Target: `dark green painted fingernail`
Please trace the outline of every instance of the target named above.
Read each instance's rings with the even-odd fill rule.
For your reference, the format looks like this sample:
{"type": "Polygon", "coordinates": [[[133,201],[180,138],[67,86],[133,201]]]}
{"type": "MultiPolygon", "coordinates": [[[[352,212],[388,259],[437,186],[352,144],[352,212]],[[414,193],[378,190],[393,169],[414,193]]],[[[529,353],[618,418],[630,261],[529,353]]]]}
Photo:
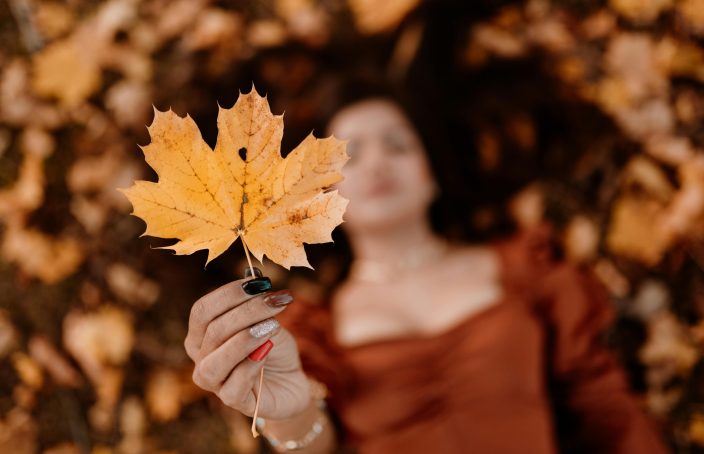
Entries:
{"type": "Polygon", "coordinates": [[[245,292],[250,295],[255,295],[271,289],[272,287],[271,280],[267,277],[259,277],[254,279],[247,281],[242,284],[242,287],[245,292]]]}
{"type": "MultiPolygon", "coordinates": [[[[244,273],[244,278],[247,278],[252,277],[252,268],[248,267],[246,267],[244,273]]],[[[258,278],[263,276],[262,272],[259,268],[255,267],[254,268],[254,276],[258,278]]]]}

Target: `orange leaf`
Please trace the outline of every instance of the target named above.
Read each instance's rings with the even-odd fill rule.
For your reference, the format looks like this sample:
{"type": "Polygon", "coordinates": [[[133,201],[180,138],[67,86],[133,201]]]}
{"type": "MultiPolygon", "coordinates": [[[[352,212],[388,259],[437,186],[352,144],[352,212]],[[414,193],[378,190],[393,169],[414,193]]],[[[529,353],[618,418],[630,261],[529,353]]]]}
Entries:
{"type": "Polygon", "coordinates": [[[170,110],[166,112],[155,111],[155,118],[149,130],[153,142],[143,148],[146,160],[159,176],[159,182],[137,181],[130,189],[117,188],[128,197],[134,208],[132,214],[145,220],[148,229],[142,234],[167,238],[179,238],[179,243],[157,249],[173,249],[177,255],[190,254],[203,248],[209,251],[206,265],[222,253],[239,237],[258,260],[262,261],[264,256],[288,269],[292,266],[309,266],[302,243],[319,243],[332,241],[331,232],[340,223],[348,201],[328,188],[342,179],[340,169],[349,158],[345,151],[345,142],[333,138],[317,139],[311,134],[284,159],[280,154],[280,144],[283,133],[283,115],[276,116],[271,113],[266,98],[258,95],[254,88],[249,94],[241,94],[232,109],[219,109],[218,122],[219,133],[215,150],[210,149],[203,140],[197,126],[190,116],[180,117],[170,110]]]}

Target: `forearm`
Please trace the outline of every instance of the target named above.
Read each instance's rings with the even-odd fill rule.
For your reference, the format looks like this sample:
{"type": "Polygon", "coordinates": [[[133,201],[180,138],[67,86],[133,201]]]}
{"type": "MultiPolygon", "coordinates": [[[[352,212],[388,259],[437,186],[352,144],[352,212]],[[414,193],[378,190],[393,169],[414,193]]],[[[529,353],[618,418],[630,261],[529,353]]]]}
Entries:
{"type": "MultiPolygon", "coordinates": [[[[336,446],[336,435],[327,410],[318,406],[315,399],[311,399],[307,407],[300,413],[293,417],[281,420],[266,420],[262,430],[263,434],[271,440],[277,440],[282,443],[284,443],[289,440],[302,440],[308,434],[310,434],[316,423],[320,424],[321,433],[315,435],[311,442],[303,448],[295,451],[307,454],[327,454],[333,452],[336,446]]],[[[285,447],[281,446],[278,450],[285,452],[285,447]]]]}

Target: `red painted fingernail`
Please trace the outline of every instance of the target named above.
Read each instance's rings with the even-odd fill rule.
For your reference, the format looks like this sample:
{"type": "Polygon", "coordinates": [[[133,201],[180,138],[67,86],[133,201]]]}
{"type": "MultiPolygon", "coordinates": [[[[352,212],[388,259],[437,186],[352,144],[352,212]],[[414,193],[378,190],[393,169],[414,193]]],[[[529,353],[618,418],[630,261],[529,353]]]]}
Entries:
{"type": "Polygon", "coordinates": [[[269,340],[263,344],[256,349],[248,356],[251,360],[255,361],[259,361],[263,360],[273,347],[273,341],[269,340]]]}

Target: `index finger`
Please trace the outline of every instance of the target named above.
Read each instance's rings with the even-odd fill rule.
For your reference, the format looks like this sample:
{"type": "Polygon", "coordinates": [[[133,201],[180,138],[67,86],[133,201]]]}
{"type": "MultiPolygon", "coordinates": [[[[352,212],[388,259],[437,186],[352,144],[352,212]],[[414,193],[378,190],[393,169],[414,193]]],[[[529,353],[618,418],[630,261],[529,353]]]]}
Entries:
{"type": "Polygon", "coordinates": [[[224,313],[241,304],[261,293],[271,290],[272,286],[269,277],[255,277],[242,279],[230,282],[210,292],[197,300],[192,307],[189,322],[188,334],[185,344],[192,346],[200,345],[210,322],[224,313]]]}

